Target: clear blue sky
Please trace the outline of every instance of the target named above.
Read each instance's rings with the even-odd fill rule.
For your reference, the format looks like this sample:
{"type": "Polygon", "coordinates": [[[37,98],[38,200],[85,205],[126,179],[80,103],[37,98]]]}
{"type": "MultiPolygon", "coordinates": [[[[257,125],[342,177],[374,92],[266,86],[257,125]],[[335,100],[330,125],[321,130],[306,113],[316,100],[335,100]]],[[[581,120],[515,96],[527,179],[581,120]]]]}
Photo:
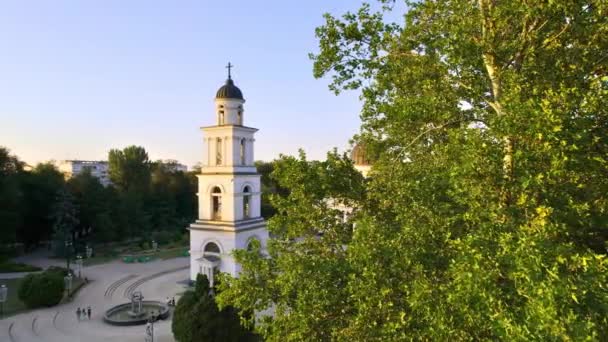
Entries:
{"type": "Polygon", "coordinates": [[[246,125],[259,128],[256,143],[256,159],[272,160],[281,153],[294,154],[301,146],[313,159],[321,159],[333,146],[343,150],[348,147],[348,139],[358,131],[360,106],[357,93],[349,92],[337,97],[326,88],[330,79],[315,80],[312,75],[312,64],[307,55],[318,50],[313,29],[323,23],[323,12],[338,14],[359,8],[360,1],[345,0],[267,1],[157,1],[109,0],[100,1],[67,0],[39,1],[2,1],[0,8],[0,146],[6,146],[23,160],[32,163],[53,159],[105,159],[110,148],[121,148],[132,144],[144,146],[152,159],[171,158],[191,166],[202,158],[202,136],[198,127],[213,124],[213,97],[226,78],[225,64],[229,61],[234,64],[233,77],[246,98],[246,125]]]}

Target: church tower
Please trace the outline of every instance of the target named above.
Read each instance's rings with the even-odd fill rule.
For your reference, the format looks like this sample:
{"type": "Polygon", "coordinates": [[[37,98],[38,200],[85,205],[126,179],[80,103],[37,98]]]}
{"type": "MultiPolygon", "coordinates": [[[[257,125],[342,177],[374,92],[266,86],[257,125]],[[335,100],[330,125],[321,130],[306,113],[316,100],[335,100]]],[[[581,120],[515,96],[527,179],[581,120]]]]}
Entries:
{"type": "Polygon", "coordinates": [[[237,277],[240,269],[230,253],[235,249],[246,249],[253,238],[259,240],[264,249],[268,236],[265,222],[261,215],[261,177],[257,172],[254,162],[254,135],[257,129],[245,126],[244,115],[244,99],[241,90],[235,85],[230,72],[232,64],[228,63],[228,80],[217,92],[215,100],[215,125],[201,128],[203,132],[204,150],[201,172],[198,176],[198,219],[190,225],[190,267],[191,279],[195,280],[198,273],[206,274],[212,284],[214,269],[237,277]]]}

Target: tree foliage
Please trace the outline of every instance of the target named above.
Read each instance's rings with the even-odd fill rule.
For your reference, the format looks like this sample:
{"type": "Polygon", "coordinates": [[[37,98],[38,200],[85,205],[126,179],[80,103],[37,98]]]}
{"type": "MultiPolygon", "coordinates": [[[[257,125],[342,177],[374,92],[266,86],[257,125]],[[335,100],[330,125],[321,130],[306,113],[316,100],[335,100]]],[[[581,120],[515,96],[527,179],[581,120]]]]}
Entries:
{"type": "Polygon", "coordinates": [[[162,162],[150,163],[147,158],[147,152],[141,147],[132,146],[121,150],[114,150],[108,155],[112,162],[110,168],[117,183],[104,186],[85,166],[81,173],[73,175],[66,181],[63,174],[51,163],[38,164],[33,170],[23,170],[23,164],[16,156],[12,156],[7,149],[0,147],[0,216],[3,232],[0,242],[0,254],[7,255],[16,243],[24,243],[26,248],[34,248],[41,242],[55,240],[56,252],[62,256],[65,239],[73,240],[76,253],[83,253],[86,244],[111,242],[126,239],[149,239],[160,236],[162,241],[180,240],[184,233],[184,227],[196,217],[196,179],[193,174],[175,170],[162,162]],[[70,225],[66,226],[66,209],[70,209],[70,225]],[[65,198],[69,199],[69,208],[66,208],[65,198]]]}
{"type": "MultiPolygon", "coordinates": [[[[344,221],[344,212],[337,207],[357,207],[364,197],[364,179],[354,168],[349,158],[334,151],[327,155],[327,161],[308,161],[302,151],[298,157],[284,156],[275,162],[272,175],[279,186],[290,191],[286,196],[278,195],[270,196],[277,213],[270,219],[268,228],[273,238],[268,243],[267,256],[259,250],[259,245],[254,243],[251,250],[236,251],[235,255],[243,267],[238,279],[224,279],[218,298],[222,305],[233,305],[249,312],[262,312],[270,308],[275,312],[269,325],[270,317],[262,320],[259,329],[269,340],[329,340],[338,327],[347,324],[348,316],[341,311],[349,306],[344,286],[351,270],[345,245],[351,243],[353,216],[344,221]]],[[[254,317],[249,317],[249,323],[253,324],[254,317]]]]}
{"type": "Polygon", "coordinates": [[[62,276],[59,272],[46,271],[46,272],[27,275],[21,283],[18,293],[19,298],[28,308],[45,307],[53,306],[59,303],[63,297],[64,287],[64,281],[62,276]]]}
{"type": "Polygon", "coordinates": [[[129,191],[141,193],[148,190],[150,178],[150,163],[147,152],[143,147],[135,146],[129,146],[121,150],[115,149],[110,150],[108,157],[109,166],[108,170],[110,178],[113,184],[123,192],[129,192],[129,191]]]}
{"type": "Polygon", "coordinates": [[[67,187],[70,193],[73,194],[75,202],[78,208],[78,217],[79,225],[78,229],[81,233],[90,234],[88,237],[95,242],[106,242],[119,240],[120,234],[119,228],[113,219],[117,214],[117,210],[114,209],[114,203],[120,200],[116,191],[111,187],[104,187],[99,180],[91,174],[90,169],[85,171],[69,179],[67,183],[67,187]]]}
{"type": "Polygon", "coordinates": [[[0,234],[0,245],[17,242],[17,231],[21,224],[21,207],[23,200],[19,185],[19,177],[22,172],[22,164],[17,157],[11,155],[6,148],[0,147],[0,221],[2,224],[2,234],[0,234]]]}
{"type": "MultiPolygon", "coordinates": [[[[356,227],[353,235],[341,234],[343,225],[319,198],[348,196],[348,189],[325,193],[314,190],[334,188],[315,170],[287,158],[274,174],[291,194],[275,201],[278,213],[270,222],[269,258],[254,253],[238,252],[236,257],[243,265],[242,277],[227,284],[219,299],[245,309],[275,308],[275,314],[258,326],[268,340],[608,340],[608,262],[606,256],[608,212],[608,142],[606,133],[608,126],[608,5],[601,1],[408,1],[403,23],[389,23],[384,16],[393,16],[402,4],[384,0],[377,12],[366,4],[357,12],[337,17],[327,14],[325,25],[317,29],[320,51],[313,56],[315,76],[332,75],[332,90],[360,89],[364,102],[361,132],[355,139],[363,143],[375,162],[363,199],[354,202],[356,227]],[[316,230],[343,237],[332,244],[316,230]]],[[[344,169],[327,181],[342,183],[352,175],[344,169]]]]}
{"type": "Polygon", "coordinates": [[[275,165],[275,161],[270,162],[256,161],[255,164],[257,171],[261,176],[261,214],[266,220],[275,215],[276,211],[269,198],[273,195],[286,195],[286,189],[280,187],[276,181],[271,176],[275,165]]]}
{"type": "Polygon", "coordinates": [[[75,230],[79,223],[78,214],[78,208],[76,207],[74,198],[72,194],[63,188],[58,193],[53,205],[51,215],[53,222],[53,240],[56,255],[65,255],[70,253],[65,243],[68,241],[73,242],[73,238],[75,234],[75,230]]]}
{"type": "Polygon", "coordinates": [[[198,273],[194,291],[188,291],[181,297],[177,304],[172,322],[172,329],[174,336],[178,341],[182,342],[227,341],[255,341],[256,337],[249,331],[241,326],[239,317],[235,309],[231,307],[226,307],[220,310],[217,305],[206,276],[198,273]]]}
{"type": "Polygon", "coordinates": [[[43,163],[38,165],[30,172],[22,172],[20,179],[20,186],[23,197],[22,209],[21,214],[22,220],[22,224],[17,233],[17,239],[27,245],[36,245],[39,241],[51,240],[53,232],[53,226],[52,209],[57,195],[65,186],[64,176],[51,163],[43,163]]]}

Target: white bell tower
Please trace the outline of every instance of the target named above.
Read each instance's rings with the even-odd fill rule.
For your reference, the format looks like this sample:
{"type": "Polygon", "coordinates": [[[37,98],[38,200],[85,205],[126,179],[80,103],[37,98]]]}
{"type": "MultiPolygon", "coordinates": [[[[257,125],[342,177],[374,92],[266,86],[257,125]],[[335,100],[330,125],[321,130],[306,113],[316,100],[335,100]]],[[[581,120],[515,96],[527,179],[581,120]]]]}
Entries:
{"type": "Polygon", "coordinates": [[[268,234],[265,221],[261,216],[261,178],[254,165],[254,134],[258,130],[244,125],[244,100],[241,90],[235,86],[230,73],[232,66],[229,62],[227,82],[217,91],[215,102],[216,125],[202,128],[204,139],[204,151],[201,172],[198,176],[198,220],[189,226],[190,236],[191,280],[195,280],[198,273],[205,273],[212,284],[214,269],[237,276],[240,270],[239,266],[234,260],[231,253],[234,249],[246,249],[253,238],[258,240],[265,249],[268,234]]]}

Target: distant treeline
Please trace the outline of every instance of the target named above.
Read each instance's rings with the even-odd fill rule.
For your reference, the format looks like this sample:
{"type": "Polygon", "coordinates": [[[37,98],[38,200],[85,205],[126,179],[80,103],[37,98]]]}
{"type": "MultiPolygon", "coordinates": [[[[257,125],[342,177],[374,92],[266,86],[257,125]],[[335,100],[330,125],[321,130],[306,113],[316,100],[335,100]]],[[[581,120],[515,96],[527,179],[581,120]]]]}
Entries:
{"type": "MultiPolygon", "coordinates": [[[[0,147],[0,223],[1,227],[0,246],[7,246],[21,243],[28,249],[37,246],[42,242],[57,239],[70,239],[77,243],[102,243],[129,239],[150,238],[152,233],[183,235],[188,224],[197,218],[197,175],[199,168],[189,172],[176,171],[168,164],[150,161],[144,147],[130,146],[121,150],[113,149],[108,154],[108,171],[111,184],[104,187],[96,177],[85,171],[66,180],[63,174],[51,163],[40,163],[31,170],[24,170],[25,164],[5,148],[0,147]],[[57,224],[67,212],[74,216],[69,224],[57,224]],[[68,229],[64,232],[57,232],[58,229],[68,229]]],[[[268,200],[268,194],[277,192],[277,185],[268,177],[273,169],[273,163],[256,162],[262,177],[263,187],[262,214],[267,217],[273,215],[274,211],[268,200]]]]}
{"type": "Polygon", "coordinates": [[[111,185],[104,187],[96,177],[85,171],[66,180],[63,174],[52,163],[40,163],[30,171],[24,170],[24,163],[0,146],[0,224],[2,228],[0,243],[5,246],[18,242],[23,243],[27,249],[37,245],[42,241],[52,240],[57,218],[58,201],[68,199],[75,212],[75,223],[70,232],[73,239],[95,242],[107,242],[147,236],[152,232],[169,232],[177,234],[185,234],[185,227],[196,217],[196,178],[193,172],[174,171],[164,163],[150,161],[144,147],[131,146],[121,150],[111,150],[108,157],[111,185]]]}

